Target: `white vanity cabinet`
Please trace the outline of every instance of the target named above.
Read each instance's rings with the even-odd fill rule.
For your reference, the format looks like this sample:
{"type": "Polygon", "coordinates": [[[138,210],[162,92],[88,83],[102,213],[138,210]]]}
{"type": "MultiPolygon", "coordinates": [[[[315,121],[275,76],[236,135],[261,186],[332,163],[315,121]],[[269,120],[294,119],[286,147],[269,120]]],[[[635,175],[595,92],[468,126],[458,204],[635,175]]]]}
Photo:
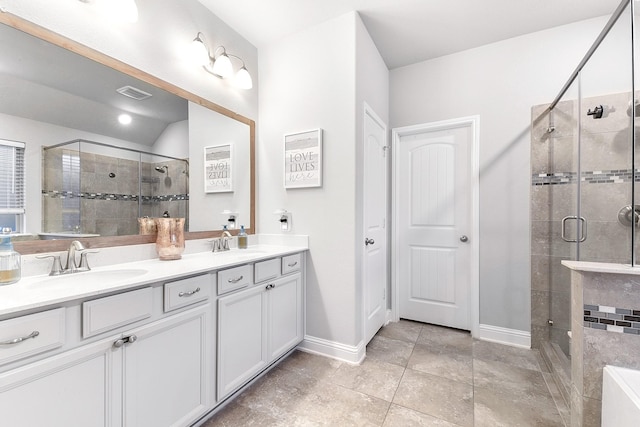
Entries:
{"type": "MultiPolygon", "coordinates": [[[[125,426],[145,427],[170,426],[188,426],[211,409],[215,390],[213,362],[215,354],[212,349],[215,336],[212,321],[212,306],[210,302],[194,299],[194,304],[177,311],[174,306],[164,308],[175,310],[164,314],[162,304],[158,304],[170,284],[152,286],[83,302],[69,308],[60,308],[43,313],[74,312],[83,313],[83,317],[67,318],[67,330],[77,332],[77,338],[69,337],[71,349],[35,362],[28,363],[0,374],[0,424],[14,427],[125,426]],[[94,331],[107,331],[97,334],[93,341],[83,340],[80,336],[91,336],[94,331]],[[126,310],[117,310],[128,299],[126,310]]],[[[186,279],[195,282],[186,284],[210,288],[197,295],[209,295],[215,286],[215,275],[206,275],[186,279]]],[[[36,326],[46,336],[46,330],[28,319],[41,313],[6,320],[10,326],[25,324],[29,331],[36,326]]],[[[15,345],[38,343],[40,335],[15,345]]]]}
{"type": "MultiPolygon", "coordinates": [[[[219,297],[218,304],[218,400],[224,399],[303,340],[303,292],[302,277],[299,268],[282,277],[278,271],[276,279],[263,281],[243,290],[219,297]]],[[[273,259],[254,264],[256,281],[262,277],[257,271],[272,272],[273,259]]],[[[270,272],[263,277],[274,277],[270,272]]],[[[276,264],[280,265],[279,257],[276,264]]]]}
{"type": "Polygon", "coordinates": [[[298,273],[272,281],[273,288],[268,290],[266,299],[267,309],[267,344],[268,360],[272,361],[278,358],[302,341],[304,332],[303,325],[303,291],[301,275],[298,273]]]}
{"type": "Polygon", "coordinates": [[[201,415],[207,412],[212,401],[209,390],[211,382],[211,363],[210,338],[212,334],[209,325],[210,305],[207,304],[127,332],[124,337],[135,337],[135,342],[122,344],[123,368],[122,376],[123,392],[123,426],[151,427],[166,426],[188,426],[201,415]]]}
{"type": "MultiPolygon", "coordinates": [[[[191,265],[201,261],[196,271],[185,269],[164,273],[108,291],[99,290],[91,294],[73,294],[40,306],[3,314],[0,318],[0,426],[23,427],[43,426],[52,427],[170,427],[190,426],[217,409],[222,403],[300,343],[304,335],[304,282],[305,252],[277,249],[271,256],[260,255],[252,262],[244,255],[243,262],[231,261],[213,266],[208,254],[199,255],[191,265]]],[[[150,261],[148,270],[181,264],[160,264],[150,261]]]]}
{"type": "Polygon", "coordinates": [[[97,342],[0,374],[0,404],[1,424],[14,427],[53,426],[87,426],[117,426],[122,424],[118,418],[116,390],[118,383],[115,372],[120,370],[117,361],[118,355],[114,353],[111,339],[97,342]]]}
{"type": "Polygon", "coordinates": [[[196,419],[208,411],[210,406],[210,362],[211,352],[208,345],[210,305],[207,304],[112,337],[74,349],[29,365],[0,374],[0,403],[1,425],[16,427],[47,426],[51,427],[88,426],[189,426],[196,419]]]}

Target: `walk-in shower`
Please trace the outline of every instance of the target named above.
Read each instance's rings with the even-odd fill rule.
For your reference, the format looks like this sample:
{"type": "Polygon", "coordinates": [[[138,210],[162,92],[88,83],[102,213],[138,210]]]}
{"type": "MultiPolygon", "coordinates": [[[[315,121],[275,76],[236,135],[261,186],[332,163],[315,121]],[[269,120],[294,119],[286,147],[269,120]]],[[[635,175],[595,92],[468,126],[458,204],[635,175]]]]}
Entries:
{"type": "MultiPolygon", "coordinates": [[[[636,162],[634,118],[640,114],[634,72],[634,3],[628,0],[623,0],[586,55],[555,99],[549,104],[533,106],[531,136],[531,257],[532,275],[531,298],[532,320],[532,346],[540,349],[547,362],[554,365],[555,373],[564,381],[570,381],[571,305],[572,300],[570,270],[561,265],[562,260],[574,260],[619,263],[636,265],[638,221],[640,210],[636,184],[640,176],[636,162]]],[[[568,389],[563,389],[563,396],[569,402],[568,389]]]]}
{"type": "Polygon", "coordinates": [[[169,171],[188,171],[188,161],[167,156],[85,140],[75,140],[43,148],[43,181],[42,185],[43,213],[43,233],[76,233],[107,236],[139,234],[137,217],[161,217],[166,210],[171,217],[188,217],[188,173],[178,173],[173,179],[169,177],[169,171]]]}

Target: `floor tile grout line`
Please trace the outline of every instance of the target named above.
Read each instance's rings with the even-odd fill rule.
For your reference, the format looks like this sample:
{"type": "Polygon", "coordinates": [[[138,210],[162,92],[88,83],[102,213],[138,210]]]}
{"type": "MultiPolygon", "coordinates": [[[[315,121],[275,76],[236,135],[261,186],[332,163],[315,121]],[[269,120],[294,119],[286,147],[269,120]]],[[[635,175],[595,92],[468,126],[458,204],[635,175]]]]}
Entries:
{"type": "MultiPolygon", "coordinates": [[[[416,342],[412,343],[411,353],[407,359],[406,363],[403,367],[403,372],[397,385],[393,395],[388,409],[384,419],[383,418],[383,422],[382,426],[385,423],[391,408],[391,407],[394,403],[395,398],[401,383],[407,371],[407,367],[412,355],[415,348],[415,343],[416,342]]],[[[417,335],[419,336],[423,328],[421,325],[419,334],[417,335]]]]}

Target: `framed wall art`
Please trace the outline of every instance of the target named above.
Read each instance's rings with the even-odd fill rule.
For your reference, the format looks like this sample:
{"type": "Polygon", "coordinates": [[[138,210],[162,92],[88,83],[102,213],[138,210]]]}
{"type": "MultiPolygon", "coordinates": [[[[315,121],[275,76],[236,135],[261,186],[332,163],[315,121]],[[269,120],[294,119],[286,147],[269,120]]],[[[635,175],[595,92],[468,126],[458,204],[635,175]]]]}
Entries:
{"type": "Polygon", "coordinates": [[[233,192],[233,145],[230,143],[228,144],[204,147],[204,183],[205,193],[233,192]]]}
{"type": "Polygon", "coordinates": [[[288,189],[318,187],[322,187],[322,129],[317,129],[304,132],[285,135],[284,140],[284,187],[288,189]]]}

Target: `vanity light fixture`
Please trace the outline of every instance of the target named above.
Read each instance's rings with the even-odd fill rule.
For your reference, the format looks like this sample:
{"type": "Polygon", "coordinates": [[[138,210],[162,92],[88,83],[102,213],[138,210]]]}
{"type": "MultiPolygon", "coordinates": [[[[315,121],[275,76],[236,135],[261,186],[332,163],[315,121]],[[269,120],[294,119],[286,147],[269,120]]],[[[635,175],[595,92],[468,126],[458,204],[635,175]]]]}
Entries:
{"type": "Polygon", "coordinates": [[[235,86],[241,89],[252,89],[252,79],[248,71],[242,58],[227,52],[224,46],[217,46],[212,55],[204,42],[204,35],[200,32],[198,32],[192,43],[192,49],[194,60],[197,64],[202,65],[206,71],[220,78],[225,79],[233,77],[235,86]],[[242,64],[239,70],[234,74],[231,58],[237,59],[242,64]]]}

